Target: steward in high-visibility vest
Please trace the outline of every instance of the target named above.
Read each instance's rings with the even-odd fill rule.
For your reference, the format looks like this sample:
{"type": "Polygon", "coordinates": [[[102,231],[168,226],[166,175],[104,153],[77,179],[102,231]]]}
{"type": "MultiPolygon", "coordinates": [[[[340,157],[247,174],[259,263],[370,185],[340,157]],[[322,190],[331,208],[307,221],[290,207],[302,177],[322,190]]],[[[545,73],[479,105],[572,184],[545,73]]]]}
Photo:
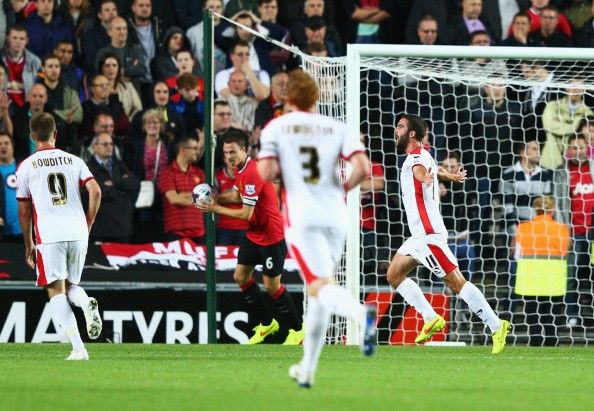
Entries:
{"type": "Polygon", "coordinates": [[[565,295],[567,288],[567,278],[568,272],[567,255],[570,243],[570,232],[568,226],[557,222],[553,219],[555,204],[554,199],[550,196],[539,196],[534,200],[533,205],[537,215],[530,221],[523,222],[518,225],[515,240],[515,249],[517,264],[515,293],[524,296],[545,296],[552,297],[565,295]]]}

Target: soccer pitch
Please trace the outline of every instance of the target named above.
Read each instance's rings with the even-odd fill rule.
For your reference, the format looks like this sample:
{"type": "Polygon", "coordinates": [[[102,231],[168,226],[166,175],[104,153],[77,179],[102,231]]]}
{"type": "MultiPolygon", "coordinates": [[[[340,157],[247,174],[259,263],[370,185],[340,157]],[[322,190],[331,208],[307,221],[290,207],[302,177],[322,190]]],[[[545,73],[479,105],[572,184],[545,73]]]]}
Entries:
{"type": "Polygon", "coordinates": [[[65,362],[70,346],[62,344],[1,344],[0,349],[0,410],[88,410],[99,409],[122,410],[358,410],[594,410],[594,348],[542,348],[508,347],[500,356],[491,356],[489,347],[396,347],[380,346],[375,357],[363,358],[356,347],[325,346],[314,387],[309,390],[300,389],[287,375],[288,366],[300,359],[302,347],[286,347],[278,345],[243,346],[237,345],[179,345],[87,344],[91,360],[87,362],[65,362]]]}

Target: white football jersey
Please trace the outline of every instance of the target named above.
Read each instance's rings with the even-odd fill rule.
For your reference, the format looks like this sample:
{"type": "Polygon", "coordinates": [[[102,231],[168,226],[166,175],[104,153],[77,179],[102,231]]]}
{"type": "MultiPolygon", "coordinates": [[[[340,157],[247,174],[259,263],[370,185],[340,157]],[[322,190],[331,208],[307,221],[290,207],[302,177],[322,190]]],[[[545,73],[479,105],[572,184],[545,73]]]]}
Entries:
{"type": "Polygon", "coordinates": [[[284,190],[284,202],[285,223],[290,226],[296,225],[305,226],[330,227],[344,224],[347,217],[344,191],[339,178],[339,158],[348,159],[357,152],[364,152],[364,148],[358,137],[358,133],[352,133],[348,131],[345,124],[321,114],[302,112],[292,112],[277,118],[270,122],[261,134],[261,150],[258,158],[276,158],[280,165],[284,190]]]}
{"type": "Polygon", "coordinates": [[[58,149],[45,149],[34,153],[21,163],[16,173],[17,177],[17,200],[31,200],[33,205],[33,212],[36,240],[38,244],[68,241],[88,240],[88,229],[80,195],[80,187],[93,177],[83,160],[73,155],[58,149]]]}
{"type": "Polygon", "coordinates": [[[408,224],[412,237],[416,238],[431,234],[441,234],[448,235],[440,212],[439,185],[437,177],[438,166],[434,160],[428,152],[420,147],[409,153],[402,167],[401,174],[401,184],[402,198],[405,210],[407,216],[408,224]],[[425,186],[414,177],[413,170],[414,166],[422,166],[427,170],[433,172],[433,183],[429,186],[425,186]]]}

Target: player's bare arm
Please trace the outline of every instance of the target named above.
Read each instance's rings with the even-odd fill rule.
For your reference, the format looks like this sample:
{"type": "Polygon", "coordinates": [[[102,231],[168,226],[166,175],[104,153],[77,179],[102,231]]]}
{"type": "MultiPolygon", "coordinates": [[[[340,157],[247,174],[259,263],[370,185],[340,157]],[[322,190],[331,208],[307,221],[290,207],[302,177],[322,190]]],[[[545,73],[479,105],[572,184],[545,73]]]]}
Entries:
{"type": "Polygon", "coordinates": [[[243,204],[242,208],[239,209],[226,207],[220,204],[217,198],[212,198],[210,202],[206,202],[198,201],[195,206],[204,212],[211,212],[248,221],[250,220],[254,212],[254,207],[243,204]]]}
{"type": "Polygon", "coordinates": [[[89,203],[87,211],[86,216],[87,225],[90,231],[100,206],[101,198],[101,190],[98,184],[95,179],[91,179],[84,184],[89,194],[89,203]]]}
{"type": "Polygon", "coordinates": [[[420,165],[415,165],[413,168],[413,174],[416,180],[420,181],[422,183],[427,186],[430,186],[433,182],[433,174],[431,169],[427,170],[424,166],[420,165]]]}
{"type": "Polygon", "coordinates": [[[461,170],[456,173],[452,173],[443,167],[438,165],[438,171],[437,176],[440,181],[446,181],[457,182],[461,183],[465,181],[467,177],[467,170],[461,170]]]}
{"type": "Polygon", "coordinates": [[[269,181],[274,181],[279,177],[280,173],[280,167],[277,159],[273,158],[265,158],[258,160],[257,169],[259,174],[264,180],[269,181]]]}
{"type": "Polygon", "coordinates": [[[345,192],[347,192],[356,186],[371,175],[371,165],[367,156],[365,153],[360,152],[351,156],[349,160],[353,167],[353,170],[349,178],[343,185],[345,192]]]}
{"type": "Polygon", "coordinates": [[[35,250],[32,233],[32,202],[29,200],[19,200],[18,211],[19,221],[23,235],[25,247],[25,261],[27,266],[32,269],[35,269],[35,265],[34,256],[35,250]]]}

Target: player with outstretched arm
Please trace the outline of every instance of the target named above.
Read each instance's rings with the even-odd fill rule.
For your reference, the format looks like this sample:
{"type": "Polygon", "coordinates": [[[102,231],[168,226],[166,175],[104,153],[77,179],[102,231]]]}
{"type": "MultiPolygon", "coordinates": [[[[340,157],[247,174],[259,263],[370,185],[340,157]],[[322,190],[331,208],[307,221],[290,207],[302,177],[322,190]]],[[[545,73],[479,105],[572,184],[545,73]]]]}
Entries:
{"type": "Polygon", "coordinates": [[[332,314],[343,316],[355,321],[360,327],[362,352],[367,355],[374,354],[376,342],[376,307],[363,305],[343,288],[333,283],[333,275],[343,250],[346,235],[345,222],[348,218],[345,201],[345,192],[357,186],[370,172],[370,162],[356,132],[349,132],[345,124],[315,112],[320,89],[309,75],[298,69],[290,73],[287,89],[288,96],[286,105],[291,112],[271,121],[262,132],[258,166],[258,170],[264,179],[273,180],[282,175],[285,237],[291,255],[298,264],[307,288],[307,308],[304,322],[305,334],[302,361],[289,368],[289,375],[298,382],[299,386],[309,388],[313,383],[327,328],[332,314]],[[337,171],[341,157],[353,165],[352,173],[344,184],[340,183],[337,171]]]}
{"type": "Polygon", "coordinates": [[[456,173],[451,173],[437,164],[428,152],[420,145],[426,130],[426,123],[418,116],[405,114],[398,121],[395,132],[398,150],[406,153],[407,157],[402,167],[400,184],[402,192],[402,198],[411,235],[397,251],[388,269],[387,276],[389,282],[409,305],[413,306],[424,318],[424,326],[414,342],[419,343],[427,341],[437,332],[441,331],[445,326],[445,319],[436,313],[423,294],[419,286],[407,276],[418,264],[422,264],[444,281],[447,286],[468,304],[469,308],[488,326],[492,333],[493,343],[492,353],[497,354],[503,350],[511,326],[508,321],[499,319],[479,289],[470,282],[466,281],[458,267],[457,261],[447,245],[447,232],[439,208],[438,179],[455,182],[463,182],[466,178],[466,171],[462,170],[456,173]]]}
{"type": "Polygon", "coordinates": [[[88,296],[83,288],[79,286],[88,246],[88,237],[100,204],[101,190],[85,163],[78,157],[55,148],[57,133],[53,117],[47,113],[33,115],[30,121],[30,133],[36,144],[36,151],[19,165],[17,172],[17,198],[19,202],[19,221],[22,229],[25,246],[25,260],[28,267],[36,269],[38,286],[42,286],[47,290],[53,320],[70,340],[73,350],[66,360],[88,360],[89,356],[80,336],[75,316],[70,306],[70,302],[83,310],[89,338],[96,339],[101,332],[102,324],[96,299],[88,296]],[[86,215],[83,209],[80,190],[83,185],[89,191],[89,203],[86,215]],[[35,244],[33,240],[33,224],[35,239],[35,244]]]}

